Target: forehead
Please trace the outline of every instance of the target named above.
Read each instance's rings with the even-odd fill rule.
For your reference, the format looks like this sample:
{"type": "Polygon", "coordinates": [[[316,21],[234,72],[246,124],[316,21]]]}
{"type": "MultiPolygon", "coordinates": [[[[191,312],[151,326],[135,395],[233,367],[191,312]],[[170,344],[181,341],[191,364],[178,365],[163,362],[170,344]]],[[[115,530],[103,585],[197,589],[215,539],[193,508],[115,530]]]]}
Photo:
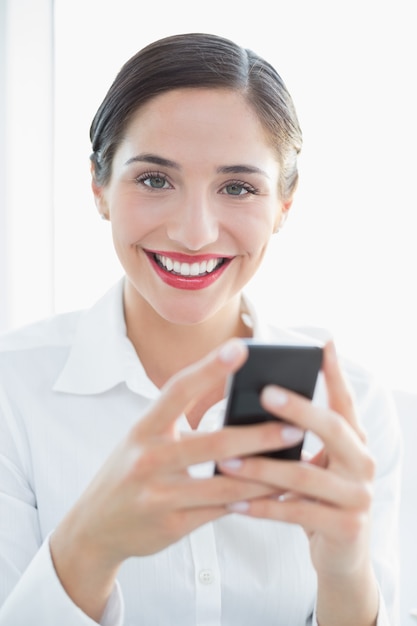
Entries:
{"type": "Polygon", "coordinates": [[[126,129],[123,142],[124,149],[145,148],[174,150],[179,155],[195,157],[195,152],[205,153],[207,157],[219,158],[222,154],[231,158],[247,155],[253,159],[270,157],[277,161],[270,139],[256,112],[241,92],[232,89],[216,88],[182,88],[157,95],[139,108],[133,115],[126,129]]]}
{"type": "Polygon", "coordinates": [[[157,115],[167,110],[171,112],[184,110],[200,105],[195,111],[197,114],[201,107],[205,109],[214,107],[219,110],[227,110],[229,107],[238,108],[241,114],[258,119],[255,111],[251,106],[242,92],[234,89],[229,89],[221,87],[182,87],[184,88],[172,89],[152,97],[139,107],[132,117],[136,118],[148,115],[157,115]]]}

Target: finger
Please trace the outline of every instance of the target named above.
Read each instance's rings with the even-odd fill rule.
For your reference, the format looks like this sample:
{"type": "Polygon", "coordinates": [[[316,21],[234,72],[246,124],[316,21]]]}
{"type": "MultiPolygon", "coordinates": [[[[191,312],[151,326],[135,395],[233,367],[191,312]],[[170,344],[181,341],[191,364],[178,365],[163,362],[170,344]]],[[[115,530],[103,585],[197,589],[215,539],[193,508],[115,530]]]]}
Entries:
{"type": "Polygon", "coordinates": [[[227,376],[239,368],[247,357],[247,348],[242,341],[233,338],[198,362],[187,367],[171,378],[162,388],[160,396],[144,419],[137,424],[137,429],[140,434],[145,430],[150,432],[159,433],[165,432],[167,427],[173,424],[177,418],[213,388],[221,384],[225,384],[227,376]]]}
{"type": "Polygon", "coordinates": [[[146,450],[138,449],[135,471],[142,481],[146,476],[167,473],[174,475],[193,465],[210,461],[220,461],[227,458],[239,457],[277,449],[286,448],[301,441],[303,437],[303,431],[279,422],[269,422],[257,425],[229,427],[210,433],[197,433],[179,440],[173,440],[165,436],[155,437],[152,442],[148,441],[146,450]]]}
{"type": "Polygon", "coordinates": [[[141,505],[159,511],[163,514],[172,510],[185,509],[208,508],[227,505],[238,501],[274,495],[279,496],[275,487],[257,482],[238,479],[234,477],[217,475],[213,477],[196,479],[188,476],[181,479],[157,481],[153,483],[152,488],[148,490],[145,496],[141,498],[141,505]]]}
{"type": "Polygon", "coordinates": [[[317,406],[313,404],[307,399],[299,395],[275,386],[266,386],[261,393],[261,401],[266,410],[296,425],[304,430],[311,430],[323,441],[328,455],[335,458],[355,475],[369,477],[373,476],[374,470],[374,464],[367,449],[356,433],[345,419],[334,410],[317,406]]]}
{"type": "Polygon", "coordinates": [[[232,512],[243,513],[252,517],[272,519],[300,525],[308,532],[319,532],[346,548],[346,543],[355,542],[368,522],[368,511],[362,509],[350,510],[338,509],[313,500],[308,500],[300,498],[284,499],[271,499],[266,498],[246,502],[228,505],[228,509],[232,512]]]}
{"type": "Polygon", "coordinates": [[[232,464],[227,461],[221,463],[222,473],[239,477],[247,480],[261,482],[281,491],[296,493],[301,497],[321,501],[333,506],[348,508],[366,508],[370,506],[372,499],[372,491],[370,482],[359,482],[353,481],[314,465],[305,462],[289,463],[287,461],[273,460],[255,457],[240,460],[239,464],[235,459],[232,464]]]}
{"type": "Polygon", "coordinates": [[[329,406],[335,411],[344,417],[363,441],[365,441],[365,434],[360,424],[355,406],[353,393],[348,384],[340,366],[335,347],[333,341],[329,341],[324,347],[322,368],[326,384],[329,406]]]}

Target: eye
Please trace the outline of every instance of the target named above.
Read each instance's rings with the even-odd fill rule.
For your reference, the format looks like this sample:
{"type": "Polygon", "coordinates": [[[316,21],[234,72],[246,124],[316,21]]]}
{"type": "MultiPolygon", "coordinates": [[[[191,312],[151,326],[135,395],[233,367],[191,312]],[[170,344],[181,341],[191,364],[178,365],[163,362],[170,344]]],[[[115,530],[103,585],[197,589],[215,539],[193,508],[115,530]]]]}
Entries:
{"type": "Polygon", "coordinates": [[[141,184],[152,189],[168,189],[172,187],[164,175],[163,175],[158,172],[146,172],[136,178],[136,182],[141,184]]]}
{"type": "Polygon", "coordinates": [[[226,195],[237,196],[241,196],[249,194],[247,193],[256,194],[257,190],[251,185],[242,181],[230,181],[222,188],[221,193],[226,195]]]}

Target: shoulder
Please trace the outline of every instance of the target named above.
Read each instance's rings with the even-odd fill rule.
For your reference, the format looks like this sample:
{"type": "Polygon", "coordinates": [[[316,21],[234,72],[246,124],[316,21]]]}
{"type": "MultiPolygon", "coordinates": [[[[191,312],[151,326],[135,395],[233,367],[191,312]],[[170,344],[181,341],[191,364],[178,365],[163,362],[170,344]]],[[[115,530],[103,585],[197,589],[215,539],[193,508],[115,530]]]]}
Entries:
{"type": "Polygon", "coordinates": [[[78,322],[83,312],[80,311],[56,315],[51,317],[20,328],[0,333],[0,354],[19,352],[50,347],[64,347],[70,345],[75,334],[78,322]]]}
{"type": "Polygon", "coordinates": [[[4,333],[0,335],[0,387],[11,393],[27,393],[41,387],[51,386],[68,357],[76,332],[81,313],[75,312],[62,314],[4,333]]]}

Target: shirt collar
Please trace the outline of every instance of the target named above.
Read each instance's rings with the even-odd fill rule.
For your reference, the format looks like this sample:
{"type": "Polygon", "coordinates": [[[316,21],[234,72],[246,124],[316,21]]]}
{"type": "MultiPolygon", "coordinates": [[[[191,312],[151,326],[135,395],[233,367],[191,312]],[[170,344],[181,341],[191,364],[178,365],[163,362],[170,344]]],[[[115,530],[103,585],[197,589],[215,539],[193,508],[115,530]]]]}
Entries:
{"type": "Polygon", "coordinates": [[[96,394],[104,392],[121,383],[125,383],[133,391],[148,397],[155,397],[159,391],[147,376],[132,344],[126,334],[126,327],[123,308],[123,291],[124,279],[122,279],[109,291],[90,309],[80,314],[76,334],[64,367],[54,385],[54,391],[78,394],[96,394]]]}
{"type": "MultiPolygon", "coordinates": [[[[123,295],[124,277],[90,309],[80,314],[75,336],[69,351],[69,356],[53,387],[53,391],[84,395],[103,393],[124,382],[130,390],[147,398],[155,398],[159,392],[157,388],[148,377],[138,357],[133,345],[127,337],[123,306],[123,295]]],[[[287,329],[276,329],[271,333],[271,327],[261,316],[251,301],[245,295],[242,299],[242,317],[246,324],[252,328],[253,338],[259,341],[278,341],[284,343],[292,343],[296,340],[301,341],[297,333],[293,333],[287,329]]]]}

